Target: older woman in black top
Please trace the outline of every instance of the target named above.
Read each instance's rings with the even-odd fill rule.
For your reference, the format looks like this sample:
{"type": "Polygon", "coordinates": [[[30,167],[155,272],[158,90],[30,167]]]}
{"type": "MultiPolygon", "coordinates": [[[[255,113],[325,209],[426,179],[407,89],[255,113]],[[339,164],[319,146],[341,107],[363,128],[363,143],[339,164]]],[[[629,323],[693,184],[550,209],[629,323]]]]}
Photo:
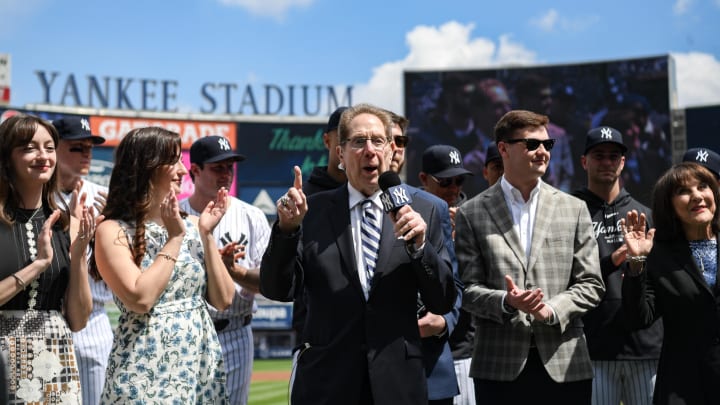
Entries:
{"type": "Polygon", "coordinates": [[[712,173],[696,163],[681,163],[673,166],[658,180],[653,193],[652,213],[656,229],[645,232],[645,217],[634,212],[628,214],[624,224],[630,268],[623,281],[623,307],[634,325],[643,328],[662,315],[664,327],[664,342],[658,368],[654,397],[655,404],[720,404],[720,290],[717,283],[717,264],[718,260],[717,237],[720,227],[719,213],[717,209],[719,198],[717,181],[712,173]]]}
{"type": "Polygon", "coordinates": [[[0,351],[6,363],[9,403],[80,403],[79,379],[70,332],[82,329],[87,321],[92,307],[85,253],[94,228],[92,213],[83,208],[80,220],[63,215],[56,205],[55,147],[58,141],[58,134],[49,122],[30,115],[16,115],[0,124],[0,253],[0,351]]]}

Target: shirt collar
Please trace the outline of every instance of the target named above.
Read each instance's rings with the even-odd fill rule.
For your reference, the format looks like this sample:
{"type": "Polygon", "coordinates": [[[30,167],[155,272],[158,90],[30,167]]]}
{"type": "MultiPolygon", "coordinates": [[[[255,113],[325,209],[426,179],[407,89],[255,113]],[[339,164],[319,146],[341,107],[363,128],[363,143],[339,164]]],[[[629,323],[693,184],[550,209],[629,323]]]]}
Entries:
{"type": "Polygon", "coordinates": [[[347,184],[349,195],[349,209],[352,210],[356,205],[361,204],[365,200],[370,199],[377,208],[382,209],[382,207],[379,196],[381,194],[381,190],[376,191],[375,193],[368,197],[356,189],[348,182],[347,184]]]}
{"type": "MultiPolygon", "coordinates": [[[[526,203],[519,189],[509,183],[503,175],[500,180],[503,193],[508,201],[513,201],[522,204],[526,203]]],[[[537,185],[531,190],[530,197],[528,200],[528,202],[532,201],[538,193],[540,189],[542,181],[543,180],[539,179],[537,185]]]]}

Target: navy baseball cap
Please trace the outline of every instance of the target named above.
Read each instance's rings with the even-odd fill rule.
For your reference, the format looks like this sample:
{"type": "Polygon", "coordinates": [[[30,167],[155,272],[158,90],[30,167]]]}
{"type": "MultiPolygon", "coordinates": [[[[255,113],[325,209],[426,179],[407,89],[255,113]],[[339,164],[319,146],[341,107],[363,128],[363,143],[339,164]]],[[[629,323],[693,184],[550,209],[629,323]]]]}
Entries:
{"type": "Polygon", "coordinates": [[[612,143],[618,145],[621,149],[623,154],[627,151],[627,147],[624,145],[621,133],[617,130],[608,126],[602,126],[590,130],[587,135],[584,153],[584,156],[591,148],[604,143],[612,143]]]}
{"type": "Polygon", "coordinates": [[[190,152],[190,162],[198,164],[211,163],[227,160],[232,160],[236,162],[244,160],[245,156],[234,152],[228,139],[222,136],[212,135],[197,140],[191,145],[190,152]]]}
{"type": "Polygon", "coordinates": [[[338,107],[330,116],[326,127],[325,130],[326,133],[329,132],[338,128],[341,116],[343,112],[349,108],[350,107],[338,107]]]}
{"type": "Polygon", "coordinates": [[[486,166],[491,162],[495,160],[499,160],[502,158],[501,157],[498,150],[497,145],[495,142],[491,142],[488,146],[487,148],[485,162],[485,166],[486,166]]]}
{"type": "Polygon", "coordinates": [[[684,162],[695,162],[707,168],[720,180],[720,155],[717,153],[709,149],[700,147],[701,148],[692,148],[686,151],[682,160],[684,162]]]}
{"type": "Polygon", "coordinates": [[[462,157],[458,149],[449,145],[435,145],[427,148],[422,155],[422,171],[439,178],[446,178],[464,175],[473,175],[473,173],[463,167],[463,162],[462,157]]]}
{"type": "Polygon", "coordinates": [[[105,138],[91,133],[90,125],[87,119],[83,118],[67,116],[52,121],[53,126],[55,127],[61,140],[80,140],[89,139],[96,145],[101,144],[105,142],[105,138]]]}

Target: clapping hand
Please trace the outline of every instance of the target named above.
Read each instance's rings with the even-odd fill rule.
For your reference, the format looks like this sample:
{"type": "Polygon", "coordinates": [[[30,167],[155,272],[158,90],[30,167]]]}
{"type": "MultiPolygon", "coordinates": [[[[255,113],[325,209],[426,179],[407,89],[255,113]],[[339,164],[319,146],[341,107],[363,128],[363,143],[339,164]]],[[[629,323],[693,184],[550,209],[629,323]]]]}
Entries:
{"type": "Polygon", "coordinates": [[[208,203],[203,211],[200,215],[198,222],[199,227],[201,232],[206,233],[211,233],[225,214],[230,203],[227,190],[226,188],[222,187],[217,192],[216,199],[208,203]]]}

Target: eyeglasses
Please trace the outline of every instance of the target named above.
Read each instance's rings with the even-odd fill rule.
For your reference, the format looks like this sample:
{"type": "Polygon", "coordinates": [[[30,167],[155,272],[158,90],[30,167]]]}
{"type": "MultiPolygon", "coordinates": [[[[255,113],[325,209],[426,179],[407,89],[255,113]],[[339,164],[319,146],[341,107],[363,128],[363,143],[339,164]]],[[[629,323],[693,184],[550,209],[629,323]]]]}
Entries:
{"type": "Polygon", "coordinates": [[[501,141],[508,144],[513,144],[521,142],[525,144],[527,151],[533,151],[538,149],[541,144],[544,146],[545,150],[550,151],[553,147],[555,143],[555,139],[551,139],[541,140],[530,138],[523,138],[519,139],[513,139],[501,141]]]}
{"type": "Polygon", "coordinates": [[[406,147],[408,145],[409,141],[409,137],[404,135],[396,135],[398,136],[394,136],[394,142],[397,147],[402,148],[406,147]]]}
{"type": "Polygon", "coordinates": [[[431,174],[430,176],[440,187],[445,188],[450,187],[454,183],[458,187],[462,186],[465,180],[465,176],[459,176],[447,178],[437,178],[431,174]]]}
{"type": "Polygon", "coordinates": [[[356,137],[348,139],[343,143],[349,143],[351,148],[357,150],[364,149],[368,141],[370,141],[373,148],[378,151],[382,150],[388,145],[389,141],[386,137],[356,137]]]}

